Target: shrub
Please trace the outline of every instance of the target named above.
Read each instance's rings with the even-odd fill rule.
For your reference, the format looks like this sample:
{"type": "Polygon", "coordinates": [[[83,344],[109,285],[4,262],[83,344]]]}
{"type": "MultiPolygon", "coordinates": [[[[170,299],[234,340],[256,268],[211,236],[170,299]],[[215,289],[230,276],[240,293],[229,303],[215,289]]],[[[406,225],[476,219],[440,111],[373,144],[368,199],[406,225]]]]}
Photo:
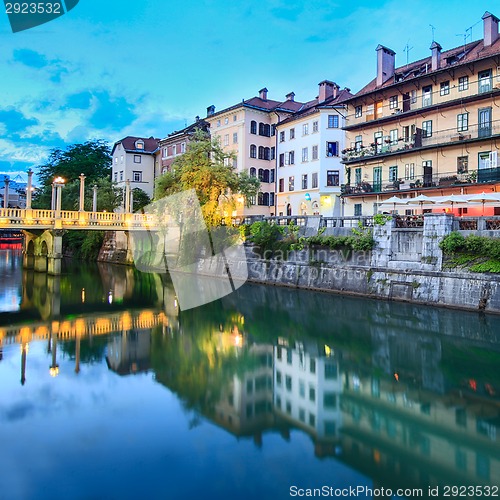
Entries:
{"type": "Polygon", "coordinates": [[[465,239],[460,233],[456,232],[452,232],[447,236],[439,243],[439,247],[442,249],[445,254],[450,255],[462,251],[465,247],[465,239]]]}

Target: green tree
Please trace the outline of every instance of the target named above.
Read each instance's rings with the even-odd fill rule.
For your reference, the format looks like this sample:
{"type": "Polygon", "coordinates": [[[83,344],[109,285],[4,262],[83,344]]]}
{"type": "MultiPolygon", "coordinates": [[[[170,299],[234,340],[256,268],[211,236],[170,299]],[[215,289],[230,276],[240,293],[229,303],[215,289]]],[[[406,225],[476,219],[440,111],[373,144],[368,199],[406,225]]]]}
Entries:
{"type": "Polygon", "coordinates": [[[186,152],[173,162],[171,171],[164,174],[156,181],[155,198],[157,200],[169,195],[191,189],[195,190],[202,209],[206,224],[212,227],[220,224],[224,218],[229,218],[236,205],[238,196],[243,196],[248,206],[251,197],[256,195],[260,185],[258,179],[250,177],[247,173],[237,173],[233,165],[234,154],[225,152],[221,147],[217,138],[210,138],[208,134],[198,129],[193,135],[192,140],[187,144],[186,152]]]}
{"type": "Polygon", "coordinates": [[[139,188],[132,189],[133,201],[133,212],[139,212],[142,208],[146,206],[152,201],[146,192],[139,188]]]}

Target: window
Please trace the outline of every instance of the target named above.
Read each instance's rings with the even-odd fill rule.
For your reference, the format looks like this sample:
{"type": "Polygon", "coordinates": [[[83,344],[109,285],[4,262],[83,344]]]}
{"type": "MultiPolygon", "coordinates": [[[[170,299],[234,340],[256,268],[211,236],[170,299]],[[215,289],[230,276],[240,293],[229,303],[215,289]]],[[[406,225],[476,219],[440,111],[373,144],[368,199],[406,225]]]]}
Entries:
{"type": "Polygon", "coordinates": [[[417,102],[417,92],[416,90],[412,90],[410,100],[411,104],[413,104],[417,102]]]}
{"type": "Polygon", "coordinates": [[[256,121],[251,121],[250,128],[250,133],[253,134],[257,134],[257,125],[256,121]]]}
{"type": "Polygon", "coordinates": [[[338,156],[338,152],[339,150],[338,146],[338,142],[327,142],[326,145],[326,156],[329,157],[338,156]]]}
{"type": "Polygon", "coordinates": [[[450,92],[450,82],[448,81],[444,81],[446,82],[441,82],[440,87],[440,94],[441,96],[448,95],[450,92]]]}
{"type": "Polygon", "coordinates": [[[236,156],[234,159],[233,157],[233,168],[236,169],[237,169],[238,164],[236,156]]]}
{"type": "Polygon", "coordinates": [[[463,174],[468,172],[468,156],[459,156],[461,157],[457,157],[457,173],[459,174],[463,174]]]}
{"type": "Polygon", "coordinates": [[[291,349],[287,349],[286,353],[287,357],[287,364],[292,364],[292,353],[291,349]]]}
{"type": "Polygon", "coordinates": [[[328,170],[327,173],[327,186],[339,186],[339,171],[337,170],[328,170]]]}
{"type": "Polygon", "coordinates": [[[432,86],[424,86],[422,89],[422,106],[424,107],[432,105],[432,86]]]}
{"type": "Polygon", "coordinates": [[[409,180],[413,180],[415,177],[415,164],[413,163],[408,163],[410,164],[405,164],[405,179],[409,180]]]}
{"type": "Polygon", "coordinates": [[[318,121],[315,121],[311,124],[313,125],[313,133],[317,133],[319,129],[319,126],[318,121]]]}
{"type": "Polygon", "coordinates": [[[328,115],[328,128],[338,128],[339,126],[339,116],[337,115],[328,115]]]}
{"type": "Polygon", "coordinates": [[[257,156],[257,149],[256,145],[252,145],[254,144],[250,145],[250,158],[256,158],[257,156]]]}
{"type": "Polygon", "coordinates": [[[172,150],[174,157],[177,153],[177,146],[175,145],[172,146],[172,150]]]}
{"type": "Polygon", "coordinates": [[[217,120],[217,127],[220,127],[221,125],[221,120],[217,120]]]}
{"type": "Polygon", "coordinates": [[[398,108],[398,96],[396,95],[389,97],[389,109],[394,109],[398,108]]]}
{"type": "Polygon", "coordinates": [[[283,131],[281,131],[279,137],[280,142],[284,142],[285,140],[285,132],[283,131]]]}
{"type": "Polygon", "coordinates": [[[276,132],[276,124],[272,124],[271,127],[271,136],[275,136],[276,132]]]}
{"type": "Polygon", "coordinates": [[[396,166],[393,166],[389,167],[389,181],[392,182],[397,181],[398,179],[398,167],[396,166]]]}
{"type": "Polygon", "coordinates": [[[284,180],[285,179],[281,178],[279,180],[279,192],[284,192],[284,180]]]}
{"type": "Polygon", "coordinates": [[[389,143],[392,145],[397,145],[398,141],[398,131],[397,129],[393,129],[391,130],[390,131],[390,135],[389,137],[391,142],[389,143]]]}
{"type": "Polygon", "coordinates": [[[458,89],[459,91],[463,91],[468,90],[469,82],[468,76],[462,76],[464,77],[459,77],[458,82],[458,89]]]}
{"type": "Polygon", "coordinates": [[[492,73],[491,69],[488,70],[479,72],[478,75],[478,92],[481,93],[488,92],[492,90],[492,73]]]}
{"type": "Polygon", "coordinates": [[[236,122],[237,120],[237,115],[233,115],[233,121],[236,122]]]}
{"type": "Polygon", "coordinates": [[[142,172],[140,171],[133,171],[133,175],[132,176],[133,182],[142,182],[142,172]]]}
{"type": "Polygon", "coordinates": [[[122,171],[120,171],[120,181],[123,181],[123,176],[124,172],[122,171]]]}
{"type": "Polygon", "coordinates": [[[289,191],[294,191],[294,176],[290,176],[289,179],[289,191]]]}
{"type": "Polygon", "coordinates": [[[182,142],[184,143],[181,143],[181,153],[185,153],[186,149],[186,143],[182,142]]]}
{"type": "Polygon", "coordinates": [[[250,177],[256,177],[256,168],[252,167],[249,172],[250,177]]]}
{"type": "Polygon", "coordinates": [[[264,154],[265,148],[263,146],[259,146],[258,151],[258,158],[260,159],[264,159],[264,154]]]}
{"type": "Polygon", "coordinates": [[[457,131],[464,131],[468,130],[468,117],[469,113],[463,113],[457,115],[457,131]]]}
{"type": "Polygon", "coordinates": [[[306,147],[304,148],[302,148],[302,162],[307,162],[308,160],[308,148],[306,147]]]}
{"type": "Polygon", "coordinates": [[[292,165],[295,164],[294,153],[294,151],[290,151],[288,154],[288,164],[292,165]]]}
{"type": "Polygon", "coordinates": [[[276,157],[276,149],[273,145],[273,147],[271,147],[270,154],[270,160],[274,160],[276,157]]]}
{"type": "Polygon", "coordinates": [[[422,137],[424,138],[431,137],[432,135],[432,120],[428,120],[423,122],[422,123],[422,137]]]}
{"type": "Polygon", "coordinates": [[[299,380],[299,395],[301,398],[305,398],[305,383],[303,380],[299,380]]]}
{"type": "Polygon", "coordinates": [[[120,163],[123,163],[123,160],[124,158],[122,154],[120,158],[120,163]]]}
{"type": "Polygon", "coordinates": [[[359,136],[355,136],[355,149],[356,151],[360,151],[362,147],[362,135],[357,135],[359,136]]]}
{"type": "Polygon", "coordinates": [[[229,134],[225,134],[224,137],[224,146],[228,146],[229,144],[229,134]]]}
{"type": "Polygon", "coordinates": [[[305,136],[303,135],[308,135],[309,132],[307,131],[309,130],[308,126],[309,124],[307,123],[305,124],[303,124],[302,129],[302,135],[305,136]]]}
{"type": "Polygon", "coordinates": [[[358,118],[362,116],[362,105],[357,105],[359,106],[355,106],[355,118],[358,118]]]}
{"type": "Polygon", "coordinates": [[[234,132],[236,133],[233,133],[233,144],[237,144],[238,142],[238,133],[234,132]]]}
{"type": "Polygon", "coordinates": [[[315,359],[311,359],[310,362],[310,372],[311,374],[315,374],[316,372],[316,361],[315,359]]]}
{"type": "Polygon", "coordinates": [[[362,204],[355,204],[354,207],[354,216],[358,217],[362,216],[362,204]]]}
{"type": "Polygon", "coordinates": [[[272,183],[276,182],[275,181],[275,169],[270,169],[270,178],[269,182],[272,183]]]}
{"type": "Polygon", "coordinates": [[[309,414],[309,424],[310,426],[315,427],[315,415],[313,414],[309,414]]]}
{"type": "Polygon", "coordinates": [[[282,384],[282,374],[278,369],[276,372],[276,382],[277,386],[281,386],[282,384]]]}
{"type": "Polygon", "coordinates": [[[116,171],[114,174],[114,182],[117,182],[118,180],[118,174],[116,171]]]}
{"type": "Polygon", "coordinates": [[[229,118],[226,117],[224,120],[224,124],[227,125],[229,122],[229,118]]]}
{"type": "Polygon", "coordinates": [[[290,140],[295,138],[295,129],[293,128],[292,127],[289,131],[289,138],[290,140]]]}
{"type": "Polygon", "coordinates": [[[317,188],[318,186],[318,173],[314,172],[316,173],[312,173],[311,186],[313,188],[317,188]]]}
{"type": "Polygon", "coordinates": [[[363,168],[359,167],[355,169],[355,183],[356,185],[360,185],[362,181],[362,169],[363,168]]]}
{"type": "Polygon", "coordinates": [[[141,156],[139,155],[134,155],[134,163],[141,163],[141,156]]]}
{"type": "Polygon", "coordinates": [[[336,406],[336,394],[333,392],[324,392],[323,404],[325,408],[335,408],[336,406]]]}
{"type": "Polygon", "coordinates": [[[229,157],[225,157],[223,160],[223,162],[224,166],[229,167],[230,165],[230,159],[229,157]]]}
{"type": "Polygon", "coordinates": [[[312,403],[313,402],[316,400],[315,388],[314,387],[310,387],[309,390],[309,399],[312,403]]]}
{"type": "Polygon", "coordinates": [[[313,145],[312,148],[312,160],[317,160],[318,158],[318,147],[317,145],[313,145]]]}
{"type": "Polygon", "coordinates": [[[269,147],[265,147],[267,148],[264,148],[264,160],[270,160],[270,151],[271,151],[269,147]]]}
{"type": "Polygon", "coordinates": [[[140,140],[137,140],[135,144],[136,145],[136,149],[139,150],[144,150],[144,141],[140,140]]]}
{"type": "Polygon", "coordinates": [[[282,152],[279,156],[279,167],[283,167],[285,164],[285,154],[283,153],[282,152]]]}
{"type": "Polygon", "coordinates": [[[307,174],[303,174],[302,177],[302,189],[306,190],[308,187],[308,178],[307,174]]]}

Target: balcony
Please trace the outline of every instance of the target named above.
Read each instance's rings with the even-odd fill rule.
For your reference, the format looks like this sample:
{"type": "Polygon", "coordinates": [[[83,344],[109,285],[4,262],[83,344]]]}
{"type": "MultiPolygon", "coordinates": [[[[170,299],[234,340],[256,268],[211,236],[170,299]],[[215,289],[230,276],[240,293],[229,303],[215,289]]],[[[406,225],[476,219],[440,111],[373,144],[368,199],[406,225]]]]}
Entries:
{"type": "Polygon", "coordinates": [[[462,173],[451,172],[438,174],[426,174],[409,178],[400,178],[390,181],[367,181],[363,180],[357,183],[346,184],[341,186],[341,194],[346,196],[357,195],[364,195],[372,193],[409,191],[416,190],[421,190],[429,188],[439,189],[493,182],[500,182],[500,168],[483,168],[478,170],[472,170],[462,173]]]}
{"type": "Polygon", "coordinates": [[[422,130],[418,129],[411,139],[407,138],[399,138],[395,141],[391,141],[387,136],[383,138],[381,143],[372,143],[367,146],[360,144],[355,145],[342,151],[342,162],[345,164],[351,164],[391,155],[408,153],[412,151],[438,147],[449,147],[461,143],[480,140],[500,135],[500,120],[499,120],[480,125],[471,125],[466,130],[458,132],[456,128],[444,130],[432,133],[432,135],[426,137],[422,130]]]}

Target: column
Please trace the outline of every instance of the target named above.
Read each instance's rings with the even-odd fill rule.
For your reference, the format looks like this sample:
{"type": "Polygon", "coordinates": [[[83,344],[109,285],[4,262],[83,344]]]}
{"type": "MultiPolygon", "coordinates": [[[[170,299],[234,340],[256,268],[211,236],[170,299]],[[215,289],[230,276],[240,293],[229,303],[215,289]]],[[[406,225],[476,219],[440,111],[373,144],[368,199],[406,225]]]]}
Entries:
{"type": "Polygon", "coordinates": [[[93,187],[93,206],[92,210],[93,212],[97,212],[97,191],[98,187],[99,186],[95,185],[93,187]]]}
{"type": "Polygon", "coordinates": [[[52,187],[51,202],[51,210],[54,211],[56,206],[56,190],[55,183],[52,183],[52,187]]]}
{"type": "Polygon", "coordinates": [[[125,212],[128,213],[130,212],[130,196],[131,192],[130,187],[130,181],[128,178],[125,183],[126,184],[125,199],[125,212]]]}
{"type": "Polygon", "coordinates": [[[31,210],[32,196],[32,180],[33,172],[30,168],[27,173],[28,175],[28,179],[26,197],[26,208],[27,210],[31,210]]]}
{"type": "Polygon", "coordinates": [[[82,172],[79,177],[80,181],[80,189],[79,208],[79,212],[84,211],[84,199],[85,179],[86,177],[82,172]]]}
{"type": "Polygon", "coordinates": [[[8,208],[9,190],[9,183],[10,181],[7,177],[4,182],[4,208],[8,208]]]}

